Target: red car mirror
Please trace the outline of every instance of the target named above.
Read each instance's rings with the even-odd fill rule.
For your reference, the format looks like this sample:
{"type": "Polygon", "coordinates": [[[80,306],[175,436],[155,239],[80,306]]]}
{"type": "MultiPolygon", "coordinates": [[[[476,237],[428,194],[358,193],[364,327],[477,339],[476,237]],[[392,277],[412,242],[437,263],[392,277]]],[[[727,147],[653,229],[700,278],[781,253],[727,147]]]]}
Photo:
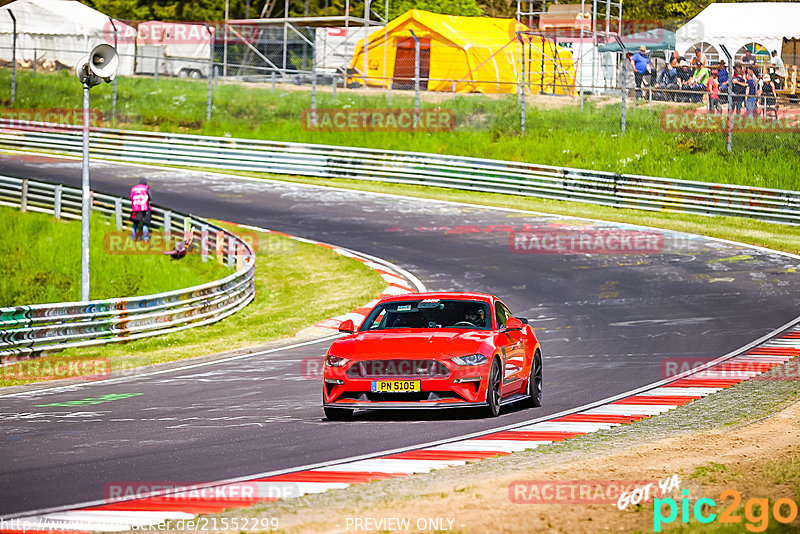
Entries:
{"type": "Polygon", "coordinates": [[[355,327],[353,322],[350,318],[341,323],[338,329],[339,332],[351,334],[355,332],[355,327]]]}

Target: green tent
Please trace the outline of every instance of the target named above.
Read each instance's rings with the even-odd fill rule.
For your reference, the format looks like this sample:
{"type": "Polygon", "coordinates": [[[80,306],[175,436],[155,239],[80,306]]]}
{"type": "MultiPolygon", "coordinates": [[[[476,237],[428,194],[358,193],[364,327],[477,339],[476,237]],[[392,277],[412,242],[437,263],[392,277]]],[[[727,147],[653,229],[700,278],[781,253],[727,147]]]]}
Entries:
{"type": "MultiPolygon", "coordinates": [[[[670,51],[675,49],[676,36],[674,32],[663,29],[657,28],[650,30],[634,34],[623,36],[622,40],[625,45],[626,51],[631,52],[636,52],[642,44],[650,51],[670,51]]],[[[597,48],[601,52],[620,52],[621,48],[617,41],[601,45],[597,48]]]]}

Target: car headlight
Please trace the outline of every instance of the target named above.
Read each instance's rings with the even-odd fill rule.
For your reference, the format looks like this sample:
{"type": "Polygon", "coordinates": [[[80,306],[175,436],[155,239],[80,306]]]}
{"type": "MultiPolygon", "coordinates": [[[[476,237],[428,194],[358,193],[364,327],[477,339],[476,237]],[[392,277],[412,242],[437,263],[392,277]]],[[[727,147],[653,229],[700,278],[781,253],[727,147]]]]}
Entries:
{"type": "Polygon", "coordinates": [[[451,358],[451,360],[458,365],[465,366],[476,366],[481,365],[487,362],[487,358],[481,354],[471,354],[473,355],[460,356],[451,358]]]}
{"type": "Polygon", "coordinates": [[[325,363],[326,366],[335,367],[342,367],[350,361],[349,359],[338,357],[330,354],[326,356],[325,363]]]}

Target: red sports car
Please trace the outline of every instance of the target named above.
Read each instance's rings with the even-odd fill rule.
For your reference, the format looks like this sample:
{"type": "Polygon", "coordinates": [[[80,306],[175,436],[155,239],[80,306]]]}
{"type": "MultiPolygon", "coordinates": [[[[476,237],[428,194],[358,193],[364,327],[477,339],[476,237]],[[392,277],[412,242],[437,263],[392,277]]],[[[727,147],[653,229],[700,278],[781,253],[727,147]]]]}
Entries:
{"type": "Polygon", "coordinates": [[[324,360],[323,407],[328,420],[343,420],[351,417],[355,409],[383,409],[479,407],[489,416],[497,416],[502,405],[525,400],[532,406],[540,406],[542,391],[542,358],[539,343],[526,319],[515,317],[497,297],[488,294],[439,292],[401,295],[382,299],[369,313],[357,331],[351,319],[341,324],[339,331],[348,334],[333,342],[324,360]]]}

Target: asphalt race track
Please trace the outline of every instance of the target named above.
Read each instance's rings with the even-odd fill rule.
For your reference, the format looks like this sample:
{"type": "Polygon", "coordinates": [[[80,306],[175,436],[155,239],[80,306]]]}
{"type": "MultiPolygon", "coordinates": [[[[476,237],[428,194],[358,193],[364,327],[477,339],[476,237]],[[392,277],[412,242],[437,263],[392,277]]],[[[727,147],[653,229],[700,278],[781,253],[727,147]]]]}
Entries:
{"type": "MultiPolygon", "coordinates": [[[[509,233],[525,226],[557,231],[589,224],[546,216],[226,176],[94,162],[91,177],[93,189],[123,196],[142,175],[150,181],[155,203],[200,216],[250,224],[351,248],[389,260],[415,274],[430,290],[477,290],[501,295],[516,314],[530,318],[544,351],[544,406],[537,409],[506,409],[499,419],[481,419],[463,411],[361,413],[353,422],[329,423],[322,414],[320,381],[302,378],[301,360],[323,355],[330,341],[124,381],[95,382],[83,386],[0,398],[0,516],[102,499],[105,485],[123,481],[203,482],[290,468],[443,439],[558,412],[660,380],[665,358],[715,358],[753,341],[796,317],[800,260],[747,247],[664,232],[661,251],[638,254],[536,254],[511,252],[509,233]],[[51,406],[60,403],[115,394],[100,404],[51,406]]],[[[80,162],[36,156],[2,156],[0,174],[80,185],[80,162]]],[[[592,231],[619,229],[609,224],[593,226],[592,231]]]]}

